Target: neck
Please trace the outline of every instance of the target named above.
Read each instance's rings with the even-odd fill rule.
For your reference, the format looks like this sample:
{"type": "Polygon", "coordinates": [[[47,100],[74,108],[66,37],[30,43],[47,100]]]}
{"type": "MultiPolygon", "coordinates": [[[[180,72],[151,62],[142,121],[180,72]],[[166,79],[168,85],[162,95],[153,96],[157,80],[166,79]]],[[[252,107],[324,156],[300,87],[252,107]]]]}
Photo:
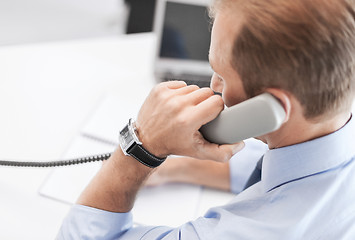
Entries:
{"type": "Polygon", "coordinates": [[[267,143],[270,149],[278,148],[296,144],[312,140],[329,134],[338,130],[342,127],[349,121],[351,114],[350,112],[345,112],[337,115],[331,118],[323,118],[308,120],[302,116],[298,117],[292,117],[278,130],[265,136],[265,140],[267,143]]]}

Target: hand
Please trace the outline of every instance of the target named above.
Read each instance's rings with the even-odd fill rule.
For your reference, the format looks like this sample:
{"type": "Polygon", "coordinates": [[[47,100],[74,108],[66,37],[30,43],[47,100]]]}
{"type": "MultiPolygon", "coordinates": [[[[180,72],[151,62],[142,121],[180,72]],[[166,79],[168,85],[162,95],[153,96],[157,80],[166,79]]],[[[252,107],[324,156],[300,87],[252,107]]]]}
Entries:
{"type": "Polygon", "coordinates": [[[170,183],[174,183],[181,182],[194,184],[195,182],[190,179],[196,177],[196,169],[194,169],[195,166],[190,163],[195,162],[202,162],[199,164],[203,164],[204,160],[200,160],[188,157],[178,156],[169,156],[165,161],[165,162],[153,171],[145,182],[145,185],[151,187],[165,184],[170,183]]]}
{"type": "Polygon", "coordinates": [[[152,172],[146,180],[145,182],[145,186],[152,187],[175,182],[181,182],[181,179],[184,175],[182,171],[183,167],[181,166],[185,162],[180,160],[182,159],[176,159],[176,160],[170,157],[168,157],[162,165],[161,165],[152,172]]]}
{"type": "Polygon", "coordinates": [[[229,162],[222,163],[214,161],[206,160],[201,160],[188,157],[177,156],[175,157],[168,157],[166,161],[149,176],[145,182],[145,186],[151,187],[160,185],[168,183],[183,183],[206,186],[210,188],[214,188],[226,191],[230,191],[230,175],[229,162]]]}
{"type": "Polygon", "coordinates": [[[171,154],[187,156],[203,159],[209,159],[219,161],[226,161],[230,159],[234,153],[239,151],[243,148],[244,144],[243,142],[231,145],[219,145],[211,143],[205,140],[199,131],[200,127],[213,119],[223,110],[224,106],[223,99],[219,96],[214,94],[210,88],[200,88],[193,85],[187,86],[186,83],[179,81],[163,82],[156,86],[151,92],[147,98],[140,111],[136,123],[137,133],[143,145],[148,151],[157,156],[164,157],[171,154]]]}

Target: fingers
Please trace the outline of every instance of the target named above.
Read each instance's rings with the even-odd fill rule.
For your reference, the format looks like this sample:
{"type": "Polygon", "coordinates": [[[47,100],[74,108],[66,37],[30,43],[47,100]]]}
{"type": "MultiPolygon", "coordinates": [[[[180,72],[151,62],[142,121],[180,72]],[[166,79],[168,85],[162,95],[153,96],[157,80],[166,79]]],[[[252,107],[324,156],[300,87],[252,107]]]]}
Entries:
{"type": "MultiPolygon", "coordinates": [[[[214,160],[220,162],[225,162],[230,160],[233,155],[237,153],[243,149],[245,145],[243,141],[234,144],[222,145],[215,144],[211,143],[206,143],[203,147],[203,153],[207,155],[209,159],[214,160]]],[[[206,158],[205,156],[201,156],[202,158],[206,158]]]]}
{"type": "Polygon", "coordinates": [[[200,89],[197,85],[189,85],[187,86],[186,86],[177,90],[177,94],[180,95],[184,95],[188,94],[192,92],[194,92],[200,89]]]}
{"type": "Polygon", "coordinates": [[[214,119],[224,108],[224,104],[223,100],[221,96],[215,95],[212,89],[208,88],[200,88],[194,85],[190,85],[176,90],[182,98],[177,102],[185,106],[192,106],[193,108],[192,112],[188,116],[193,122],[198,123],[202,125],[214,119]]]}
{"type": "Polygon", "coordinates": [[[185,82],[181,81],[168,81],[170,82],[165,82],[159,85],[168,87],[170,89],[175,90],[175,94],[178,95],[182,96],[186,95],[186,101],[191,103],[194,104],[198,104],[201,102],[214,95],[214,93],[212,89],[208,88],[201,88],[196,85],[187,85],[185,82]]]}
{"type": "Polygon", "coordinates": [[[196,115],[202,120],[202,125],[215,119],[218,115],[224,108],[224,104],[223,99],[219,96],[217,95],[213,95],[198,104],[195,110],[196,111],[196,115]]]}
{"type": "Polygon", "coordinates": [[[190,93],[186,96],[187,100],[188,101],[195,105],[196,105],[204,101],[215,94],[214,93],[211,88],[200,88],[202,89],[198,89],[190,93]]]}
{"type": "Polygon", "coordinates": [[[164,82],[159,85],[164,86],[165,86],[171,89],[177,89],[182,88],[187,86],[187,84],[183,81],[166,81],[168,82],[164,82]]]}

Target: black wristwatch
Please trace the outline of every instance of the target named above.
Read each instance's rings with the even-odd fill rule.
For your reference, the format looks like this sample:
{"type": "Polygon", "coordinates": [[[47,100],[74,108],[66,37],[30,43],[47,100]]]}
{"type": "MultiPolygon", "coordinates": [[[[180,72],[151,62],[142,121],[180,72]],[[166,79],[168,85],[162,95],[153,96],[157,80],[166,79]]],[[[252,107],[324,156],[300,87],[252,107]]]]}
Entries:
{"type": "Polygon", "coordinates": [[[134,125],[133,119],[129,119],[129,123],[121,130],[119,136],[119,140],[120,146],[124,154],[128,156],[131,156],[137,160],[141,163],[151,168],[153,168],[157,167],[162,163],[165,161],[166,157],[164,158],[160,158],[155,156],[149,152],[143,147],[136,134],[136,129],[134,125]]]}

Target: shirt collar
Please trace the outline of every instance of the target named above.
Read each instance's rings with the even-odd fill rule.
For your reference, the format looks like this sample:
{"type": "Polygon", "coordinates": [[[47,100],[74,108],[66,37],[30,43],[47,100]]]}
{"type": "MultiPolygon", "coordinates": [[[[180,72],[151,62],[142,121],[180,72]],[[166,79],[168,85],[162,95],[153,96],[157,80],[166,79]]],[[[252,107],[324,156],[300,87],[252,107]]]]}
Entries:
{"type": "Polygon", "coordinates": [[[328,135],[309,141],[298,144],[276,149],[270,150],[264,155],[262,170],[262,186],[265,192],[269,191],[285,183],[308,176],[325,171],[338,166],[350,160],[355,154],[355,149],[354,145],[355,141],[355,121],[351,118],[346,125],[340,129],[328,135]]]}

